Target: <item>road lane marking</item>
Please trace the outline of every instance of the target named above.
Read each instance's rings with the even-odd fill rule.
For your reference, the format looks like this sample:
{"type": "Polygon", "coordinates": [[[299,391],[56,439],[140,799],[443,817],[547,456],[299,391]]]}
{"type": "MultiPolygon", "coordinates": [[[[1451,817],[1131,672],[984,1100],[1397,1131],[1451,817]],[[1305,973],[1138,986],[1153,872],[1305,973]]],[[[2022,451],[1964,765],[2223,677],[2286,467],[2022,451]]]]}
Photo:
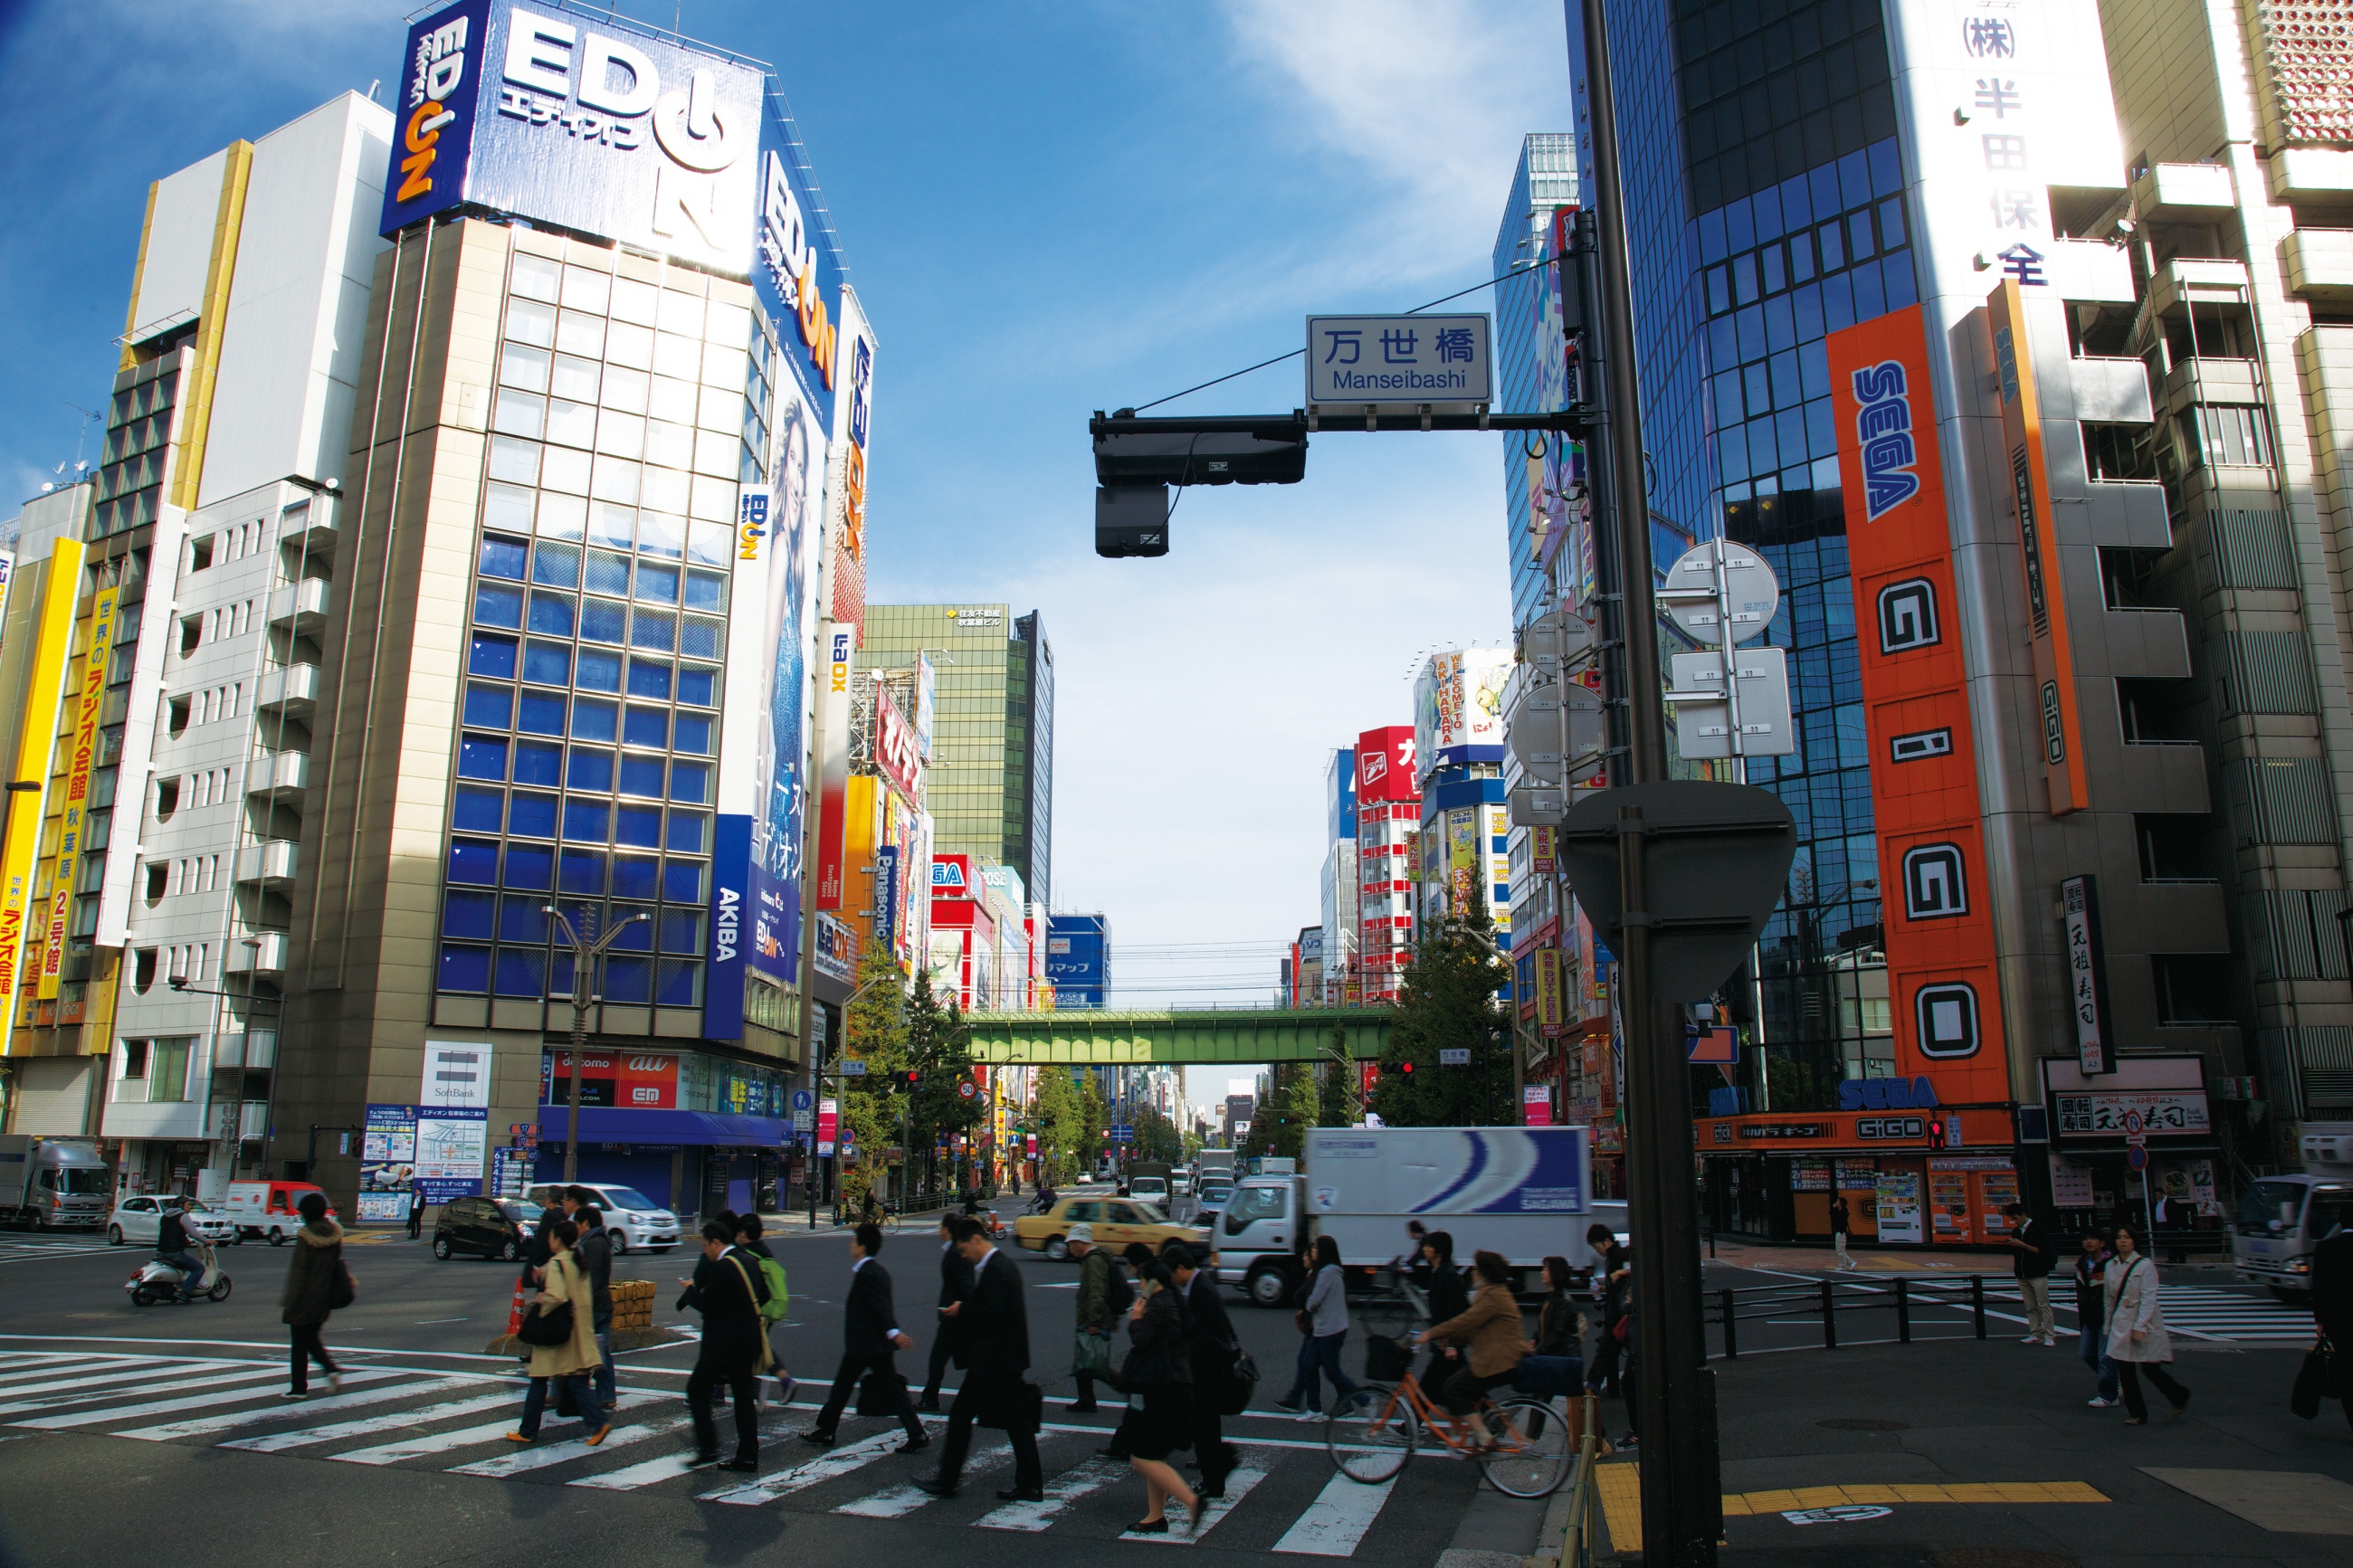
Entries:
{"type": "MultiPolygon", "coordinates": [[[[415,1436],[386,1444],[327,1456],[333,1461],[375,1466],[385,1466],[498,1440],[520,1424],[520,1404],[517,1396],[509,1396],[517,1412],[512,1417],[437,1434],[415,1436]]],[[[657,1395],[624,1392],[617,1403],[617,1409],[629,1409],[651,1402],[657,1395]]]]}
{"type": "MultiPolygon", "coordinates": [[[[729,1485],[700,1495],[699,1500],[755,1507],[851,1473],[892,1451],[904,1441],[903,1429],[895,1429],[839,1447],[827,1450],[754,1483],[729,1485]]],[[[926,1418],[927,1426],[944,1424],[939,1416],[926,1418]]]]}
{"type": "MultiPolygon", "coordinates": [[[[0,1417],[89,1404],[99,1400],[142,1394],[168,1393],[271,1380],[286,1376],[286,1369],[280,1365],[243,1372],[205,1371],[199,1375],[179,1375],[192,1369],[172,1368],[169,1374],[174,1380],[132,1387],[96,1388],[94,1384],[121,1382],[119,1378],[73,1380],[84,1385],[82,1391],[0,1404],[0,1417]]],[[[72,1384],[61,1383],[47,1386],[69,1387],[72,1384]]],[[[9,1422],[14,1425],[34,1425],[37,1422],[9,1422]]],[[[204,1403],[197,1399],[190,1406],[204,1403]]]]}
{"type": "Polygon", "coordinates": [[[683,1414],[652,1422],[627,1426],[616,1426],[601,1446],[592,1447],[580,1438],[515,1447],[512,1451],[483,1460],[450,1468],[444,1473],[499,1478],[529,1472],[609,1451],[617,1447],[628,1446],[689,1426],[689,1417],[683,1414]]]}
{"type": "MultiPolygon", "coordinates": [[[[58,1415],[50,1415],[12,1424],[45,1429],[60,1429],[206,1407],[222,1402],[242,1402],[263,1397],[274,1397],[268,1389],[240,1389],[169,1400],[158,1401],[58,1415]]],[[[356,1372],[344,1375],[344,1384],[377,1381],[401,1375],[396,1370],[356,1372]]],[[[275,1379],[285,1369],[270,1369],[258,1375],[275,1379]]],[[[248,1374],[227,1381],[248,1382],[256,1374],[248,1374]]]]}
{"type": "MultiPolygon", "coordinates": [[[[836,1507],[832,1512],[868,1518],[900,1518],[942,1499],[910,1483],[886,1489],[836,1507]]],[[[970,1476],[995,1468],[1010,1457],[1009,1445],[1002,1438],[988,1441],[970,1451],[959,1482],[970,1476]]]]}
{"type": "Polygon", "coordinates": [[[1204,1511],[1199,1525],[1187,1534],[1178,1534],[1172,1520],[1170,1532],[1164,1534],[1123,1531],[1118,1540],[1175,1545],[1193,1545],[1215,1527],[1267,1477],[1267,1471],[1256,1464],[1245,1462],[1228,1474],[1220,1499],[1204,1500],[1204,1511]]]}
{"type": "Polygon", "coordinates": [[[1349,1557],[1377,1519],[1395,1486],[1395,1476],[1376,1485],[1360,1484],[1343,1473],[1335,1473],[1314,1500],[1272,1548],[1277,1552],[1349,1557]]]}
{"type": "Polygon", "coordinates": [[[304,1402],[287,1402],[282,1406],[254,1411],[211,1415],[153,1426],[116,1432],[113,1436],[147,1440],[163,1441],[231,1430],[293,1416],[375,1405],[418,1395],[438,1394],[480,1384],[477,1380],[441,1379],[423,1383],[392,1384],[354,1393],[340,1393],[304,1402]]]}
{"type": "MultiPolygon", "coordinates": [[[[690,1472],[692,1454],[684,1450],[620,1468],[575,1479],[568,1485],[599,1489],[628,1490],[652,1485],[690,1472]]],[[[784,1427],[777,1412],[759,1433],[764,1439],[782,1436],[784,1427]]]]}
{"type": "MultiPolygon", "coordinates": [[[[226,1441],[217,1447],[259,1452],[275,1452],[345,1438],[372,1436],[383,1432],[388,1418],[409,1426],[446,1419],[512,1405],[515,1397],[510,1390],[399,1413],[390,1417],[380,1415],[322,1426],[226,1441]]],[[[404,1394],[420,1391],[412,1385],[396,1392],[404,1394]]],[[[470,1384],[451,1384],[448,1387],[475,1386],[470,1384]]],[[[142,1436],[135,1431],[122,1436],[142,1436]]],[[[396,1391],[385,1391],[388,1398],[396,1391]]]]}
{"type": "Polygon", "coordinates": [[[973,1521],[976,1527],[1018,1531],[1043,1531],[1076,1500],[1134,1473],[1128,1465],[1094,1457],[1056,1478],[1045,1487],[1044,1501],[1018,1500],[1002,1506],[973,1521]]]}

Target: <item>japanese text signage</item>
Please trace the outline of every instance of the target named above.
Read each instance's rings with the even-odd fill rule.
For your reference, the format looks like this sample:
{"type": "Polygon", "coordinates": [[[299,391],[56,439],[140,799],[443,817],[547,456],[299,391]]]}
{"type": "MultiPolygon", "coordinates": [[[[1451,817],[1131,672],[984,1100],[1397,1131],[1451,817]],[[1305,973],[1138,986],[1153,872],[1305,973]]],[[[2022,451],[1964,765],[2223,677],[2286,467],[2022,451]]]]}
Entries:
{"type": "Polygon", "coordinates": [[[1311,316],[1307,321],[1306,400],[1310,405],[1345,405],[1355,410],[1468,412],[1493,401],[1490,321],[1485,315],[1311,316]]]}
{"type": "Polygon", "coordinates": [[[110,587],[95,595],[79,689],[72,691],[74,726],[72,747],[68,757],[63,820],[52,872],[52,885],[37,994],[44,1000],[58,996],[75,869],[79,863],[116,623],[118,590],[110,587]]]}
{"type": "Polygon", "coordinates": [[[1827,343],[1841,476],[1849,507],[1848,541],[1874,812],[1880,835],[1880,877],[1899,1075],[1916,1079],[1933,1068],[1953,1100],[1964,1103],[2000,1101],[2009,1096],[1989,892],[1985,877],[1982,819],[1936,420],[1921,309],[1913,306],[1832,333],[1827,343]]]}
{"type": "Polygon", "coordinates": [[[2108,1015],[2104,953],[2099,927],[2094,879],[2088,875],[2067,879],[2061,886],[2067,977],[2081,1072],[2088,1075],[2109,1072],[2108,1015]]]}
{"type": "Polygon", "coordinates": [[[2187,1136],[2210,1134],[2211,1128],[2210,1109],[2204,1093],[2194,1090],[2122,1091],[2053,1095],[2056,1131],[2061,1137],[2187,1136]]]}

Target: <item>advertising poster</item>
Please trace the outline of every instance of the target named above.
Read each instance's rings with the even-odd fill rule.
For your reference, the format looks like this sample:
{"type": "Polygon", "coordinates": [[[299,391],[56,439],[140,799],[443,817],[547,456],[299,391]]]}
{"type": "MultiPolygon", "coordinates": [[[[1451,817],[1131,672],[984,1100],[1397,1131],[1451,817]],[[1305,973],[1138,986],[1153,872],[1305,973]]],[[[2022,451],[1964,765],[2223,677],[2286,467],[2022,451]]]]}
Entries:
{"type": "MultiPolygon", "coordinates": [[[[778,383],[765,534],[759,564],[748,576],[761,589],[765,647],[774,651],[764,675],[754,768],[756,784],[751,848],[750,941],[744,958],[747,970],[777,986],[798,984],[803,879],[807,837],[809,650],[814,637],[814,572],[825,459],[825,440],[816,415],[792,379],[778,383]]],[[[738,561],[737,584],[747,581],[745,566],[738,561]]]]}
{"type": "Polygon", "coordinates": [[[356,1219],[364,1223],[397,1222],[406,1218],[408,1194],[416,1171],[417,1108],[412,1105],[370,1103],[364,1108],[356,1219]]]}
{"type": "Polygon", "coordinates": [[[1482,851],[1480,814],[1476,808],[1450,810],[1446,818],[1446,853],[1447,882],[1452,913],[1466,917],[1474,905],[1476,886],[1485,858],[1482,851]]]}
{"type": "Polygon", "coordinates": [[[1523,1086],[1523,1124],[1531,1127],[1546,1127],[1554,1124],[1550,1086],[1543,1084],[1527,1084],[1523,1086]]]}
{"type": "Polygon", "coordinates": [[[428,1040],[426,1044],[419,1106],[443,1110],[487,1110],[491,1099],[492,1047],[487,1043],[457,1043],[428,1040]]]}
{"type": "MultiPolygon", "coordinates": [[[[581,1053],[581,1105],[652,1110],[677,1110],[679,1102],[679,1058],[670,1054],[603,1051],[591,1048],[581,1053]]],[[[550,1049],[543,1053],[543,1074],[541,1104],[568,1106],[573,1056],[569,1049],[550,1049]]]]}
{"type": "Polygon", "coordinates": [[[441,1204],[456,1197],[481,1194],[488,1142],[485,1112],[420,1107],[418,1112],[415,1184],[431,1204],[441,1204]]]}
{"type": "Polygon", "coordinates": [[[118,589],[109,588],[96,593],[79,679],[71,689],[73,739],[67,758],[63,818],[56,849],[38,990],[39,997],[51,1000],[58,994],[75,878],[73,873],[79,858],[116,622],[118,589]]]}
{"type": "Polygon", "coordinates": [[[815,907],[823,911],[843,908],[849,823],[850,690],[856,631],[849,623],[829,618],[820,623],[821,664],[818,673],[819,804],[815,907]]]}
{"type": "MultiPolygon", "coordinates": [[[[18,991],[19,967],[28,937],[40,928],[41,912],[31,907],[46,791],[29,790],[6,794],[5,861],[0,869],[0,998],[12,1002],[18,991]]],[[[53,545],[34,619],[27,627],[34,638],[26,704],[28,712],[52,712],[61,700],[84,551],[79,542],[61,540],[53,545]]],[[[44,722],[22,724],[14,779],[47,778],[55,730],[44,722]]],[[[16,1017],[15,1006],[0,1005],[0,1051],[5,1051],[16,1017]]]]}

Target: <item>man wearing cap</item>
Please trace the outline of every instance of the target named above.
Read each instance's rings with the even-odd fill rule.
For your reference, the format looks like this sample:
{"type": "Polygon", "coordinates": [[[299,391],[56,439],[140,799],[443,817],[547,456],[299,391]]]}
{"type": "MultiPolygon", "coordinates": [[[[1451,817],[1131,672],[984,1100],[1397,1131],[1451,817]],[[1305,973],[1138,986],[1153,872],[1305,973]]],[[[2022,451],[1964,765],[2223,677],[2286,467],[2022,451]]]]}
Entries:
{"type": "Polygon", "coordinates": [[[1067,1408],[1072,1413],[1091,1413],[1099,1410],[1093,1389],[1093,1373],[1084,1368],[1108,1363],[1111,1340],[1125,1303],[1113,1298],[1121,1282],[1113,1258],[1094,1246],[1091,1224],[1082,1223],[1072,1226],[1064,1239],[1070,1254],[1080,1260],[1081,1268],[1076,1319],[1077,1343],[1074,1348],[1074,1375],[1079,1394],[1067,1408]]]}

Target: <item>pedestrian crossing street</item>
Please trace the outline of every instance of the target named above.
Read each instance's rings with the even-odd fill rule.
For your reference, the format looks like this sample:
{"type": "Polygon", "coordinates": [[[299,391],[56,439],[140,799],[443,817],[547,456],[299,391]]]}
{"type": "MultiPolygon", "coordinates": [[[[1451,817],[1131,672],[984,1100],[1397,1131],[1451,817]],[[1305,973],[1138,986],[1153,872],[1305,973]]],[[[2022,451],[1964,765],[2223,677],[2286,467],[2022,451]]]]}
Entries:
{"type": "MultiPolygon", "coordinates": [[[[349,1362],[340,1391],[284,1402],[285,1362],[226,1356],[0,1351],[0,1440],[54,1433],[96,1434],[363,1467],[397,1467],[498,1481],[575,1487],[593,1491],[654,1491],[722,1506],[765,1507],[1026,1533],[1057,1531],[1183,1546],[1186,1535],[1135,1535],[1125,1529],[1142,1511],[1142,1485],[1125,1462],[1099,1457],[1110,1426],[1050,1421],[1039,1438],[1045,1472],[1044,1500],[999,1502],[994,1493],[1010,1482],[1012,1455],[1001,1434],[976,1430],[957,1499],[937,1500],[911,1484],[935,1468],[943,1415],[923,1416],[935,1445],[921,1456],[899,1456],[905,1436],[895,1423],[847,1418],[838,1447],[821,1450],[794,1436],[811,1425],[816,1401],[764,1408],[760,1474],[688,1469],[689,1418],[679,1390],[623,1388],[617,1425],[599,1447],[586,1446],[576,1421],[549,1417],[537,1444],[525,1447],[504,1440],[518,1422],[524,1384],[515,1376],[349,1362]]],[[[1392,1520],[1459,1512],[1478,1476],[1471,1467],[1419,1463],[1383,1485],[1363,1486],[1335,1472],[1317,1426],[1244,1416],[1228,1426],[1243,1457],[1193,1535],[1231,1549],[1324,1557],[1356,1555],[1397,1492],[1409,1499],[1392,1520]]],[[[732,1413],[718,1411],[723,1450],[733,1451],[732,1413]]]]}

